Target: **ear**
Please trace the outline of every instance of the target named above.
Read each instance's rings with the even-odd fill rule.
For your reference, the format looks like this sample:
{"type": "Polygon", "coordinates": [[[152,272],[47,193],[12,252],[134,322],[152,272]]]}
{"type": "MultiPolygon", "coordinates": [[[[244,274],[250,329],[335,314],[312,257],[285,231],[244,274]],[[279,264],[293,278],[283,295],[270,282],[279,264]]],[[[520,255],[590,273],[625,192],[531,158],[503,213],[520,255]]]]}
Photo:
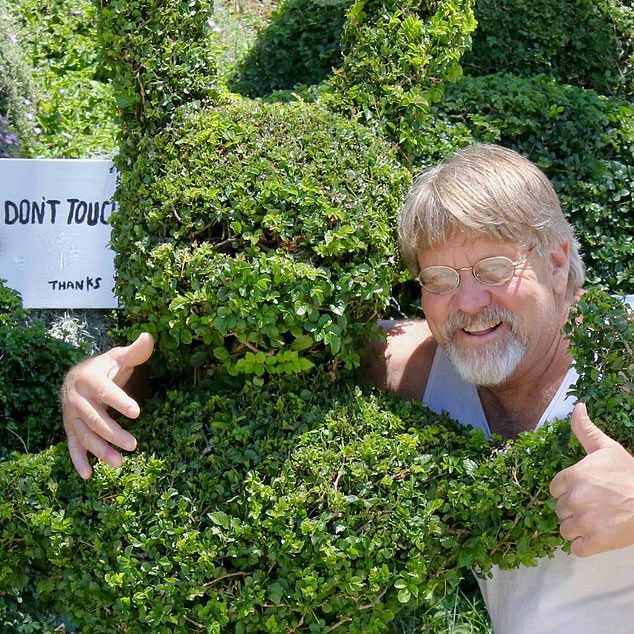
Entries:
{"type": "Polygon", "coordinates": [[[570,246],[568,242],[562,242],[551,250],[549,257],[549,263],[553,289],[558,293],[563,295],[567,292],[568,286],[568,281],[570,266],[570,246]]]}

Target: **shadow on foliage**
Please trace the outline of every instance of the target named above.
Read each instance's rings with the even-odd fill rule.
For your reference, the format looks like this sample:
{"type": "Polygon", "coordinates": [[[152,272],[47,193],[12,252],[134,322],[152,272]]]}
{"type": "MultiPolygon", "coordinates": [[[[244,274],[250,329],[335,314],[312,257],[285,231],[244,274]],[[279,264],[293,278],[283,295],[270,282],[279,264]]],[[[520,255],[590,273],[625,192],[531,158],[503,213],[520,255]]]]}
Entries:
{"type": "Polygon", "coordinates": [[[557,81],[594,89],[603,94],[621,94],[631,91],[632,75],[632,56],[631,19],[620,3],[610,0],[591,2],[584,0],[557,0],[546,2],[526,3],[520,0],[509,0],[503,3],[492,0],[477,0],[475,10],[478,27],[473,36],[472,50],[463,57],[463,67],[467,73],[479,76],[495,73],[511,73],[525,77],[544,74],[557,81]]]}
{"type": "Polygon", "coordinates": [[[245,58],[237,67],[233,77],[230,81],[230,90],[251,98],[264,97],[277,90],[288,90],[299,84],[311,86],[318,84],[328,76],[333,68],[341,63],[340,41],[347,9],[351,0],[288,0],[274,13],[269,24],[245,58]]]}

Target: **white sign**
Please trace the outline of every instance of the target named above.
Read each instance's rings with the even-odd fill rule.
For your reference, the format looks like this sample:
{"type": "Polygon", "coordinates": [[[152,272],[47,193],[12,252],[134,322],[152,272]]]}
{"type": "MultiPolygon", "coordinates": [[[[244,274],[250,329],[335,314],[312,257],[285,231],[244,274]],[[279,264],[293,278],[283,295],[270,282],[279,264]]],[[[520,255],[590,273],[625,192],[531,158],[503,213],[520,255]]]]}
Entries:
{"type": "Polygon", "coordinates": [[[117,300],[113,293],[114,255],[108,246],[110,235],[109,215],[116,207],[113,197],[116,185],[116,173],[111,161],[85,159],[0,159],[0,278],[7,280],[7,285],[21,292],[25,308],[116,308],[117,300]]]}

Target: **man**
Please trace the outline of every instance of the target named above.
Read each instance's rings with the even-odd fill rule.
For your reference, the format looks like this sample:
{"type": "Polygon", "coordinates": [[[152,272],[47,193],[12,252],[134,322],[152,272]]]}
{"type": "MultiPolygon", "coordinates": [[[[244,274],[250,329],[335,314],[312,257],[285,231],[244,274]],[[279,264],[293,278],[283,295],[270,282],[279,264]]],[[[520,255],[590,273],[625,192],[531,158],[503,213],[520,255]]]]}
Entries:
{"type": "MultiPolygon", "coordinates": [[[[475,145],[423,173],[413,186],[399,219],[399,236],[404,260],[421,285],[424,321],[385,321],[386,341],[376,347],[370,374],[378,383],[407,398],[421,399],[435,411],[445,410],[462,423],[510,437],[571,413],[571,427],[588,454],[581,462],[555,476],[551,485],[563,537],[571,542],[572,556],[558,551],[554,557],[541,560],[536,567],[504,571],[496,569],[491,579],[479,580],[496,634],[572,634],[619,633],[634,632],[634,456],[592,424],[582,403],[575,406],[566,393],[576,379],[562,329],[585,278],[574,231],[563,216],[555,192],[544,174],[533,164],[513,151],[491,145],[475,145]]],[[[106,405],[134,418],[139,414],[138,405],[122,390],[134,367],[146,361],[152,351],[152,339],[144,334],[134,343],[82,363],[67,374],[64,390],[64,419],[71,457],[82,478],[90,476],[87,451],[117,467],[122,458],[112,445],[128,450],[135,449],[135,439],[107,416],[106,405]]]]}

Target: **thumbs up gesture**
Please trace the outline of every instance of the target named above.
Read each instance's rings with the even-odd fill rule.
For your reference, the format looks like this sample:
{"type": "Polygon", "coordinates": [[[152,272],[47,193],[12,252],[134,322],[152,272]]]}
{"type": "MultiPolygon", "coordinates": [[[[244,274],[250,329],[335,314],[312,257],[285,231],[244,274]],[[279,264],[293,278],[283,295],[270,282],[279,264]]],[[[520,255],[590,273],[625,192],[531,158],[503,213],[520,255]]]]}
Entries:
{"type": "Polygon", "coordinates": [[[575,406],[571,419],[571,428],[587,455],[576,464],[558,473],[550,483],[550,493],[557,501],[555,509],[560,521],[560,532],[563,538],[570,541],[572,554],[583,557],[634,544],[634,457],[621,445],[597,428],[588,416],[585,404],[579,403],[575,406]]]}

